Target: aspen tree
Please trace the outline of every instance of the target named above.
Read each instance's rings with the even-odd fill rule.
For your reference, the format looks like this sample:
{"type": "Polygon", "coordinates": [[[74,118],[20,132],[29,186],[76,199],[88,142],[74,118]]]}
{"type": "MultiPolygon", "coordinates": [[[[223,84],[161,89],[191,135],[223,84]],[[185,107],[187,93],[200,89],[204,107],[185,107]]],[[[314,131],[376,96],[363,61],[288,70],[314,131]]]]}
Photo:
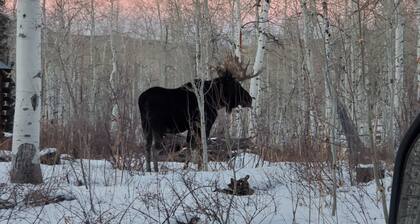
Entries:
{"type": "Polygon", "coordinates": [[[12,148],[12,169],[10,174],[12,183],[27,183],[38,184],[43,182],[40,166],[39,150],[40,132],[41,106],[41,81],[42,77],[41,64],[41,19],[42,15],[40,1],[38,0],[19,0],[17,7],[16,66],[16,78],[17,82],[16,91],[16,98],[14,122],[14,132],[12,148]]]}
{"type": "MultiPolygon", "coordinates": [[[[262,72],[264,61],[264,56],[266,49],[266,43],[268,28],[268,18],[270,6],[270,0],[262,0],[262,11],[258,21],[258,35],[257,50],[254,63],[253,69],[254,75],[262,72]]],[[[257,76],[251,79],[250,90],[250,94],[252,98],[253,96],[252,108],[249,119],[248,133],[251,137],[255,137],[257,133],[257,119],[259,116],[261,108],[260,107],[260,83],[261,77],[257,76]]]]}

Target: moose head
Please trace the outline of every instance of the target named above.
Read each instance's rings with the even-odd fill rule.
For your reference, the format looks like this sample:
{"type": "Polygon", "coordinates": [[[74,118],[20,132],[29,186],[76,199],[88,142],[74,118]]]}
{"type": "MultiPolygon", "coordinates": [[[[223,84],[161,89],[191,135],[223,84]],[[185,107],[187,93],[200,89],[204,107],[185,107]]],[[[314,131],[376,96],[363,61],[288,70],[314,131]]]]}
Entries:
{"type": "Polygon", "coordinates": [[[245,80],[250,79],[259,75],[260,73],[248,75],[247,70],[249,65],[249,61],[246,65],[239,61],[238,57],[232,55],[228,55],[225,59],[224,64],[216,67],[217,74],[218,74],[222,84],[221,87],[221,93],[223,100],[223,104],[226,108],[226,111],[230,113],[233,109],[239,106],[246,107],[252,107],[252,98],[248,92],[241,86],[240,82],[245,80]]]}

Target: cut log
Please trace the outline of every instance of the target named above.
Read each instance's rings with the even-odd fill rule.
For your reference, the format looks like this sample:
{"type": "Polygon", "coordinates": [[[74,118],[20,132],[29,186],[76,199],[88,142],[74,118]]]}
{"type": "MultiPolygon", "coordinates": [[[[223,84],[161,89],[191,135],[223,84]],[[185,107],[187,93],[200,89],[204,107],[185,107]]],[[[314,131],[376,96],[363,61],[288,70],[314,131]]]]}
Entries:
{"type": "Polygon", "coordinates": [[[0,210],[3,209],[9,209],[17,207],[23,205],[27,207],[32,207],[43,206],[54,203],[58,203],[64,201],[68,201],[75,200],[75,197],[72,195],[68,195],[62,194],[54,196],[50,196],[43,192],[37,191],[36,191],[26,194],[23,200],[23,204],[15,202],[15,201],[8,200],[4,200],[0,199],[0,210]]]}
{"type": "Polygon", "coordinates": [[[41,164],[50,165],[60,164],[60,155],[57,149],[55,148],[47,148],[40,151],[40,160],[41,164]]]}
{"type": "MultiPolygon", "coordinates": [[[[224,138],[210,138],[208,141],[208,153],[210,161],[226,161],[232,158],[231,152],[239,149],[240,150],[252,148],[253,144],[250,138],[233,138],[228,141],[224,138]]],[[[168,134],[164,136],[163,140],[164,150],[159,151],[159,160],[164,161],[184,161],[191,155],[191,151],[187,149],[188,145],[186,141],[186,137],[182,135],[178,134],[168,134]]]]}
{"type": "MultiPolygon", "coordinates": [[[[367,183],[373,180],[374,178],[374,168],[373,164],[361,164],[356,167],[356,181],[359,183],[367,183]]],[[[385,174],[385,169],[381,167],[380,167],[378,171],[379,178],[382,179],[384,178],[385,174]]]]}

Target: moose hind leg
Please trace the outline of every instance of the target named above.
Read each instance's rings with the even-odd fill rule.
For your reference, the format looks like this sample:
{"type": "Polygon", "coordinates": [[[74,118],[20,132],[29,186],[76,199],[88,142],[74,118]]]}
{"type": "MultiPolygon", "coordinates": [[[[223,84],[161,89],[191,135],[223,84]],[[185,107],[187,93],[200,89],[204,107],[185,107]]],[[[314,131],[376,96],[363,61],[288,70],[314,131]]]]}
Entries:
{"type": "Polygon", "coordinates": [[[146,134],[145,132],[146,142],[146,147],[145,151],[146,157],[146,170],[147,172],[151,172],[151,155],[153,139],[153,136],[151,132],[147,132],[146,134]]]}
{"type": "Polygon", "coordinates": [[[163,149],[162,140],[162,134],[158,133],[155,133],[153,134],[154,138],[154,147],[152,152],[152,156],[154,169],[155,172],[158,172],[158,156],[159,152],[163,149]]]}

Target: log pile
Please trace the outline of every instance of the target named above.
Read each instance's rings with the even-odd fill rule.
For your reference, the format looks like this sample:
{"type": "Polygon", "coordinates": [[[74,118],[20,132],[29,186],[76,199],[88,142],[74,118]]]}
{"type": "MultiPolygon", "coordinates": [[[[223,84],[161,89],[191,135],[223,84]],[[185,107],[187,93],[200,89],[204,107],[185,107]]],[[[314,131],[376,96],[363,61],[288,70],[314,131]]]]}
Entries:
{"type": "Polygon", "coordinates": [[[231,182],[229,183],[227,188],[222,189],[218,189],[216,188],[215,192],[220,192],[233,195],[240,196],[252,195],[255,191],[251,188],[249,183],[248,180],[250,176],[248,175],[246,175],[246,176],[237,180],[236,180],[233,178],[231,178],[231,182]]]}
{"type": "MultiPolygon", "coordinates": [[[[374,178],[374,168],[373,164],[359,164],[356,168],[356,182],[359,183],[367,183],[373,180],[374,178]]],[[[383,179],[385,175],[385,169],[381,166],[378,171],[378,177],[379,179],[383,179]]]]}
{"type": "MultiPolygon", "coordinates": [[[[210,161],[226,161],[232,157],[231,151],[248,149],[253,147],[252,139],[246,138],[233,138],[229,140],[222,138],[210,138],[208,141],[208,153],[210,161]]],[[[178,134],[167,134],[163,139],[164,150],[160,151],[159,156],[159,160],[164,161],[184,161],[185,159],[191,152],[187,149],[189,146],[186,142],[186,137],[182,135],[178,134]]]]}

